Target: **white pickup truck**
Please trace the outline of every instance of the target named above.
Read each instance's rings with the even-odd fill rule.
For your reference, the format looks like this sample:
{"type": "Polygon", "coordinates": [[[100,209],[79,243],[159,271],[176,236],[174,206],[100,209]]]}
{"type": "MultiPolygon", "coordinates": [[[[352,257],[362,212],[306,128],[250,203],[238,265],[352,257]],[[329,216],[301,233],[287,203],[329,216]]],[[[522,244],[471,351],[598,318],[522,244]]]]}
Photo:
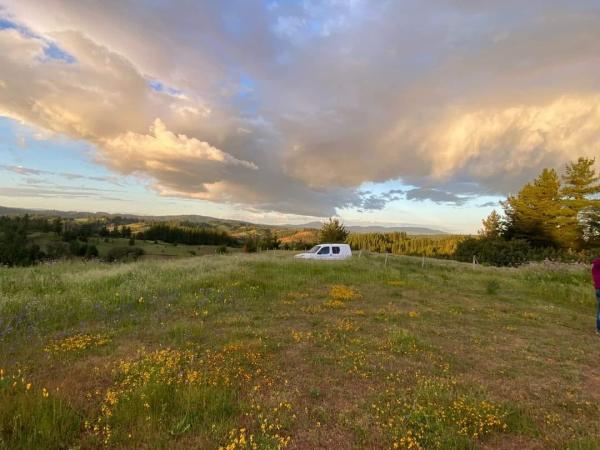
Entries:
{"type": "Polygon", "coordinates": [[[350,246],[347,244],[341,244],[325,243],[314,246],[306,252],[295,255],[294,257],[300,259],[323,260],[342,260],[352,257],[352,252],[350,246]]]}

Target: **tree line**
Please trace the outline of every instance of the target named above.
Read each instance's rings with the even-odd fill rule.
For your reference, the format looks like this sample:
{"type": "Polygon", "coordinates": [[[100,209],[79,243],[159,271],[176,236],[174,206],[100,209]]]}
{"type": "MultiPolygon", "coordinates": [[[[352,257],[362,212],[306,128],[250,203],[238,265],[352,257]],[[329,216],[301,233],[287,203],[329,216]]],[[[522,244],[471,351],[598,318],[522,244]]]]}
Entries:
{"type": "Polygon", "coordinates": [[[239,245],[238,241],[226,232],[216,229],[210,228],[184,227],[168,224],[158,223],[152,225],[144,231],[136,234],[137,239],[161,241],[171,243],[175,243],[189,245],[224,245],[228,246],[235,245],[239,245]]]}
{"type": "Polygon", "coordinates": [[[70,256],[74,256],[90,258],[98,256],[98,250],[95,245],[87,242],[88,238],[94,235],[94,227],[99,224],[87,224],[81,225],[74,223],[68,225],[58,218],[50,220],[48,218],[24,216],[6,216],[0,217],[0,265],[17,266],[24,266],[31,265],[41,260],[48,259],[56,259],[70,256]],[[32,239],[32,233],[56,234],[60,239],[49,242],[43,248],[32,239]]]}
{"type": "Polygon", "coordinates": [[[345,241],[355,250],[365,250],[383,253],[389,253],[402,255],[437,257],[447,258],[453,255],[458,245],[466,237],[453,235],[433,236],[409,236],[404,232],[394,232],[390,233],[368,233],[350,234],[345,241]]]}
{"type": "Polygon", "coordinates": [[[594,158],[580,157],[577,161],[571,162],[565,166],[562,175],[553,169],[545,169],[532,181],[524,185],[516,194],[508,196],[501,204],[503,212],[494,211],[482,221],[483,227],[477,238],[471,238],[461,242],[455,255],[458,260],[470,261],[474,255],[482,262],[499,265],[515,265],[531,260],[551,259],[568,260],[589,260],[591,255],[600,251],[600,177],[596,175],[594,158]]]}

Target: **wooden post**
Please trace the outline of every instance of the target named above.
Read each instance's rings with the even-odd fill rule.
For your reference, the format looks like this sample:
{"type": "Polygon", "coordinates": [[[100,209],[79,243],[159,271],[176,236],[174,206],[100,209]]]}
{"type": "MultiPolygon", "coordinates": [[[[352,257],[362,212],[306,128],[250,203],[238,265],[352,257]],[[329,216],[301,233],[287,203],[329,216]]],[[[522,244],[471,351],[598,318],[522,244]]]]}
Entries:
{"type": "Polygon", "coordinates": [[[386,253],[385,257],[385,261],[384,266],[387,266],[388,258],[388,254],[386,253]]]}

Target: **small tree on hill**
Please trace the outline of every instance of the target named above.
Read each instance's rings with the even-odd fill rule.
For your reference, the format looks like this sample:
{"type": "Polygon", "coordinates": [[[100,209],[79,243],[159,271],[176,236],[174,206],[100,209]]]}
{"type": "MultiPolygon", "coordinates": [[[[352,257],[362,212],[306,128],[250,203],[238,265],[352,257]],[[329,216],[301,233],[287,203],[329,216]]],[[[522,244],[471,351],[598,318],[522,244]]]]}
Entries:
{"type": "Polygon", "coordinates": [[[502,234],[502,223],[501,216],[494,209],[486,218],[482,220],[483,228],[479,231],[479,235],[488,238],[499,238],[502,234]]]}
{"type": "Polygon", "coordinates": [[[324,223],[320,231],[319,236],[320,242],[322,243],[326,242],[331,243],[341,243],[345,241],[349,234],[349,232],[344,226],[342,222],[337,218],[330,218],[328,222],[324,223]]]}

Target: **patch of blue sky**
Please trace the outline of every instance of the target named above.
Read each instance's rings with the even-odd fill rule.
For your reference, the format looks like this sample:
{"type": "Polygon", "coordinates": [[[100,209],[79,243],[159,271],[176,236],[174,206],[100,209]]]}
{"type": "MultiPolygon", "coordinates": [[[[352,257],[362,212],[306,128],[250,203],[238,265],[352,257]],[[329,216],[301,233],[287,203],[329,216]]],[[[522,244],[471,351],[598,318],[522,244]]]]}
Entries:
{"type": "Polygon", "coordinates": [[[232,78],[236,79],[235,83],[237,87],[230,99],[231,103],[242,112],[244,116],[252,117],[257,115],[259,112],[261,104],[257,90],[258,90],[256,81],[249,75],[243,72],[235,75],[232,78]]]}
{"type": "Polygon", "coordinates": [[[70,54],[58,47],[55,43],[51,42],[47,42],[47,44],[44,49],[44,53],[46,57],[51,59],[64,61],[65,62],[71,64],[76,62],[76,59],[70,54]]]}
{"type": "Polygon", "coordinates": [[[419,187],[404,183],[400,180],[391,180],[384,182],[364,182],[357,190],[363,193],[363,199],[372,196],[386,199],[385,206],[381,209],[368,209],[353,207],[338,208],[336,212],[351,224],[409,225],[418,224],[437,228],[450,233],[476,233],[482,217],[494,209],[499,209],[499,202],[504,197],[491,195],[477,196],[466,198],[464,203],[458,204],[447,202],[436,202],[429,199],[407,199],[403,193],[411,189],[415,189],[419,187]],[[457,210],[461,211],[458,215],[457,210]]]}
{"type": "Polygon", "coordinates": [[[8,19],[0,17],[0,30],[11,29],[17,30],[22,35],[31,38],[41,39],[45,43],[44,50],[44,56],[49,59],[64,61],[71,64],[76,62],[74,56],[65,51],[50,40],[34,33],[26,27],[19,24],[8,19]]]}
{"type": "MultiPolygon", "coordinates": [[[[119,177],[95,161],[97,151],[93,145],[83,141],[69,139],[59,135],[47,135],[39,136],[37,130],[20,124],[14,120],[0,117],[0,165],[7,166],[17,166],[44,172],[39,175],[42,180],[54,183],[76,182],[82,184],[114,188],[116,181],[120,184],[128,184],[128,177],[119,177]],[[72,174],[78,176],[72,177],[63,174],[72,174]]],[[[4,181],[7,174],[4,170],[0,179],[4,181]]]]}
{"type": "Polygon", "coordinates": [[[148,79],[148,86],[153,90],[157,92],[164,93],[171,96],[178,97],[183,96],[183,91],[173,87],[167,85],[158,80],[154,79],[148,79]]]}
{"type": "Polygon", "coordinates": [[[32,35],[26,28],[4,17],[0,16],[0,30],[7,29],[13,29],[17,30],[22,33],[28,35],[32,35]]]}
{"type": "Polygon", "coordinates": [[[482,210],[476,207],[462,206],[435,203],[429,200],[417,201],[402,198],[389,203],[381,210],[362,210],[355,208],[338,208],[337,212],[347,224],[367,225],[402,226],[406,225],[411,226],[415,225],[432,227],[450,233],[475,233],[482,216],[482,210]],[[457,209],[460,209],[460,214],[457,214],[457,209]]]}
{"type": "Polygon", "coordinates": [[[395,190],[406,190],[415,187],[404,183],[399,180],[390,180],[383,182],[366,182],[361,184],[358,190],[362,192],[366,192],[367,191],[373,194],[377,194],[378,195],[395,190]]]}

